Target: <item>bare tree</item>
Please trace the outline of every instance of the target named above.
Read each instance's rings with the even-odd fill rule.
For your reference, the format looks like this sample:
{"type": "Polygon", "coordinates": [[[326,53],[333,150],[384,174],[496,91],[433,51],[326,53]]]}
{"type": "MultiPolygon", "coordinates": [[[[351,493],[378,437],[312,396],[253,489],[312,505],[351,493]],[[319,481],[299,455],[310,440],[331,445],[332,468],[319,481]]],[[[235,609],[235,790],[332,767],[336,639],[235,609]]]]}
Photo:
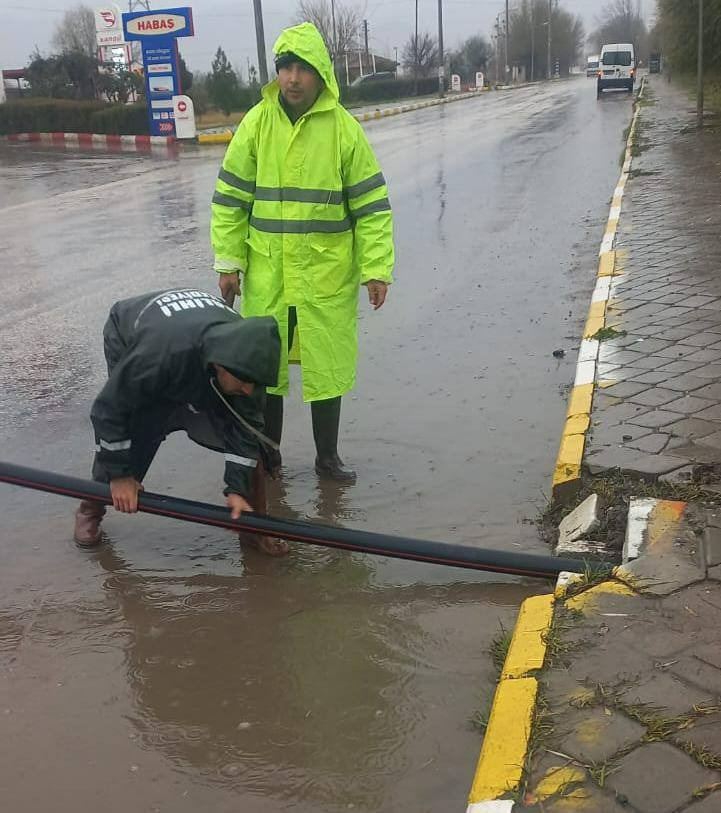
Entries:
{"type": "Polygon", "coordinates": [[[361,21],[365,12],[365,6],[345,5],[336,1],[332,10],[329,0],[299,0],[295,21],[299,23],[307,21],[313,23],[319,31],[333,60],[339,55],[358,48],[358,37],[361,21]],[[335,27],[333,23],[333,15],[335,19],[335,27]]]}
{"type": "Polygon", "coordinates": [[[605,43],[631,42],[635,44],[637,55],[641,54],[645,59],[645,54],[647,42],[647,30],[643,18],[639,12],[638,7],[632,0],[613,0],[604,9],[597,19],[597,28],[589,35],[589,41],[597,51],[605,43]]]}
{"type": "Polygon", "coordinates": [[[418,35],[417,42],[415,35],[411,35],[403,49],[402,60],[403,67],[409,72],[414,79],[425,78],[429,76],[438,63],[438,46],[436,40],[428,33],[418,35]]]}
{"type": "Polygon", "coordinates": [[[61,54],[80,53],[95,57],[97,50],[94,12],[90,7],[80,4],[65,12],[61,20],[56,26],[52,39],[52,43],[61,54]]]}

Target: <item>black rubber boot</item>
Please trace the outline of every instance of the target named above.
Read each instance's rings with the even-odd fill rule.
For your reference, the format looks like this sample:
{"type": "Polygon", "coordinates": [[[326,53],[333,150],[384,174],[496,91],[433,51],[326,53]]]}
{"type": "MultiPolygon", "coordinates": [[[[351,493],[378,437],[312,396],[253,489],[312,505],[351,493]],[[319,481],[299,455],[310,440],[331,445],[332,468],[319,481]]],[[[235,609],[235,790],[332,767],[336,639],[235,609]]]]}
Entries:
{"type": "Polygon", "coordinates": [[[356,473],[344,465],[338,454],[337,448],[341,405],[341,397],[311,402],[311,407],[313,431],[317,454],[315,465],[316,472],[320,477],[334,480],[340,482],[351,483],[356,481],[356,473]]]}
{"type": "Polygon", "coordinates": [[[90,548],[98,546],[102,540],[101,523],[106,511],[104,504],[89,500],[82,500],[76,512],[75,517],[74,540],[79,547],[90,548]]]}
{"type": "MultiPolygon", "coordinates": [[[[265,434],[279,445],[282,437],[283,421],[283,396],[269,395],[266,395],[266,402],[264,415],[265,425],[265,434]]],[[[267,449],[267,466],[268,474],[274,478],[279,474],[282,464],[282,457],[280,451],[272,449],[267,449]]]]}

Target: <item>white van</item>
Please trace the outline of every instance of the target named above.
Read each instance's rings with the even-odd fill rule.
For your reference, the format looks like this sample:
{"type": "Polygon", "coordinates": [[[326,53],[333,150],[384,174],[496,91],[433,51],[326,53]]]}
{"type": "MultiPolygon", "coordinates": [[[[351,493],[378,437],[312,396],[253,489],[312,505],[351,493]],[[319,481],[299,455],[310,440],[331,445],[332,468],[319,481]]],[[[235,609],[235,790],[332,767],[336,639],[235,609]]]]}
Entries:
{"type": "Polygon", "coordinates": [[[624,88],[632,92],[634,86],[636,71],[635,49],[632,43],[603,44],[598,67],[597,92],[598,96],[607,88],[624,88]]]}
{"type": "Polygon", "coordinates": [[[597,77],[599,67],[600,55],[594,55],[587,58],[586,73],[586,77],[597,77]]]}

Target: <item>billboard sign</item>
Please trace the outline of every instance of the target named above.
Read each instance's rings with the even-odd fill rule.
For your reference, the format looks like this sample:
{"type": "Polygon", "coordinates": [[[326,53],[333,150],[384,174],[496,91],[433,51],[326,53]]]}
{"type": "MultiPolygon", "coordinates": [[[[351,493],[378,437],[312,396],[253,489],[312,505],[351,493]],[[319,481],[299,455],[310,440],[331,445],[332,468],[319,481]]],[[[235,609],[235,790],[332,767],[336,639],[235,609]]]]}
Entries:
{"type": "Polygon", "coordinates": [[[120,9],[116,4],[107,4],[94,11],[96,34],[96,42],[99,47],[104,47],[122,45],[124,41],[122,25],[122,17],[120,9]]]}
{"type": "Polygon", "coordinates": [[[176,136],[173,97],[182,94],[177,38],[194,36],[192,9],[188,7],[177,8],[136,11],[122,14],[123,32],[127,41],[137,41],[141,43],[150,129],[151,135],[176,136]]]}
{"type": "Polygon", "coordinates": [[[148,10],[122,13],[123,25],[126,39],[144,41],[150,39],[188,37],[194,34],[192,11],[190,7],[176,8],[148,11],[148,10]]]}

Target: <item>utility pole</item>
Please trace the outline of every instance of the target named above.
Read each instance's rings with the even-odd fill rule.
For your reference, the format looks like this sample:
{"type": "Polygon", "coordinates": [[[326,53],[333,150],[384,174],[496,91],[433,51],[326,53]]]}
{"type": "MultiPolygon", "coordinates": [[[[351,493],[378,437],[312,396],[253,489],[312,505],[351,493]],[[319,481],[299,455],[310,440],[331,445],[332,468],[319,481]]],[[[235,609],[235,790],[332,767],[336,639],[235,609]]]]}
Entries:
{"type": "Polygon", "coordinates": [[[547,79],[550,80],[552,75],[551,70],[551,56],[552,28],[552,22],[553,0],[548,0],[548,19],[547,42],[547,79]]]}
{"type": "Polygon", "coordinates": [[[534,4],[532,1],[530,8],[531,45],[531,61],[530,74],[531,72],[530,81],[534,82],[534,71],[535,49],[535,31],[534,8],[534,4]]]}
{"type": "Polygon", "coordinates": [[[365,45],[365,53],[367,60],[369,57],[368,31],[368,23],[367,19],[364,19],[363,22],[364,37],[365,45]]]}
{"type": "Polygon", "coordinates": [[[332,61],[335,65],[335,61],[337,54],[337,32],[336,28],[335,7],[335,0],[331,0],[332,31],[332,35],[333,39],[332,46],[333,53],[332,54],[332,61]]]}
{"type": "Polygon", "coordinates": [[[500,84],[500,76],[499,59],[500,61],[499,48],[500,25],[499,21],[500,15],[497,15],[495,26],[495,36],[494,40],[495,50],[495,56],[496,80],[496,85],[500,84]]]}
{"type": "Polygon", "coordinates": [[[445,66],[444,59],[443,36],[442,0],[438,0],[438,36],[439,58],[439,67],[438,71],[439,85],[439,97],[443,99],[445,91],[444,82],[445,66]]]}
{"type": "Polygon", "coordinates": [[[261,0],[253,0],[258,58],[258,65],[261,84],[264,85],[268,83],[268,73],[264,34],[263,20],[261,0]]]}
{"type": "Polygon", "coordinates": [[[505,32],[504,55],[504,83],[508,85],[508,80],[509,62],[508,58],[509,44],[509,0],[505,0],[505,32]]]}
{"type": "Polygon", "coordinates": [[[414,95],[417,95],[418,91],[418,75],[419,71],[418,58],[418,0],[415,0],[415,24],[414,47],[414,95]]]}
{"type": "Polygon", "coordinates": [[[704,0],[698,0],[699,7],[698,14],[698,28],[697,67],[697,126],[700,130],[703,126],[704,102],[704,80],[703,57],[704,10],[704,0]]]}

